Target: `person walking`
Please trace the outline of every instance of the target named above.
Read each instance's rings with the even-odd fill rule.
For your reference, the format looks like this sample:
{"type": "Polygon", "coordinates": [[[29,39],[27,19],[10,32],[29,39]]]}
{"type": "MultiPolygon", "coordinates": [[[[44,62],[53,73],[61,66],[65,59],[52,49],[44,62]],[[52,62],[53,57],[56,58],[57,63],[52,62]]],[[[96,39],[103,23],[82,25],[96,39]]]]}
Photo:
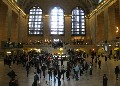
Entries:
{"type": "Polygon", "coordinates": [[[75,76],[76,80],[79,80],[78,77],[79,68],[77,64],[74,69],[75,69],[75,76]]]}
{"type": "Polygon", "coordinates": [[[105,56],[105,63],[107,60],[107,56],[105,56]]]}
{"type": "Polygon", "coordinates": [[[98,63],[99,69],[101,69],[101,60],[99,60],[98,63]]]}
{"type": "Polygon", "coordinates": [[[63,57],[61,57],[61,66],[62,66],[64,61],[63,57]]]}
{"type": "Polygon", "coordinates": [[[63,79],[64,81],[64,75],[65,71],[64,66],[63,64],[61,67],[61,73],[63,76],[62,80],[63,79]]]}
{"type": "Polygon", "coordinates": [[[16,75],[17,76],[15,72],[13,71],[15,70],[10,69],[10,71],[7,75],[12,79],[13,77],[14,79],[16,75]]]}
{"type": "Polygon", "coordinates": [[[49,80],[50,82],[50,78],[52,82],[52,67],[49,67],[48,70],[49,80]]]}
{"type": "Polygon", "coordinates": [[[57,70],[55,67],[53,71],[54,77],[54,82],[56,82],[57,70]]]}
{"type": "Polygon", "coordinates": [[[58,86],[61,86],[61,72],[62,71],[58,70],[58,86]]]}
{"type": "Polygon", "coordinates": [[[70,78],[70,76],[69,78],[70,74],[70,70],[67,66],[66,75],[66,77],[69,82],[70,78]]]}
{"type": "Polygon", "coordinates": [[[118,75],[120,71],[119,68],[119,66],[116,66],[115,68],[116,80],[118,80],[118,75]]]}
{"type": "Polygon", "coordinates": [[[87,62],[86,61],[85,66],[86,76],[87,74],[87,73],[89,66],[87,62]]]}
{"type": "Polygon", "coordinates": [[[107,86],[107,83],[108,79],[105,73],[103,76],[103,86],[107,86]]]}
{"type": "Polygon", "coordinates": [[[80,66],[80,76],[82,76],[83,72],[83,68],[84,67],[80,66]]]}
{"type": "Polygon", "coordinates": [[[38,66],[37,68],[37,72],[39,75],[41,80],[41,67],[38,66]]]}
{"type": "Polygon", "coordinates": [[[44,79],[45,77],[45,75],[46,67],[44,63],[41,68],[43,73],[44,79]]]}
{"type": "Polygon", "coordinates": [[[9,83],[9,86],[18,86],[18,82],[19,81],[15,80],[15,78],[12,78],[9,83]]]}
{"type": "Polygon", "coordinates": [[[29,72],[29,67],[30,69],[29,63],[29,61],[26,65],[27,76],[28,78],[29,72]]]}
{"type": "Polygon", "coordinates": [[[38,80],[39,82],[39,77],[35,71],[34,80],[34,81],[32,85],[33,86],[37,86],[38,80]]]}
{"type": "Polygon", "coordinates": [[[90,61],[89,69],[90,71],[90,75],[92,75],[93,65],[90,61]]]}

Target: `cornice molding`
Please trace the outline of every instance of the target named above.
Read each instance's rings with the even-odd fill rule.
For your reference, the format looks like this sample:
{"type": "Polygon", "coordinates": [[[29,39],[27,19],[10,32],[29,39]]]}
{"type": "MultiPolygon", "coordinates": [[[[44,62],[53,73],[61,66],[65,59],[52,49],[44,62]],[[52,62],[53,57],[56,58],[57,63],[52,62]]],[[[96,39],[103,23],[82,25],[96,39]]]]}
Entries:
{"type": "Polygon", "coordinates": [[[91,13],[86,16],[89,18],[90,18],[95,15],[97,15],[95,14],[101,11],[102,13],[102,9],[103,10],[107,7],[112,3],[114,3],[118,0],[105,0],[99,4],[91,13]]]}
{"type": "Polygon", "coordinates": [[[17,5],[17,3],[12,0],[2,0],[3,2],[9,6],[18,13],[22,14],[22,16],[26,17],[27,16],[25,12],[17,5]]]}

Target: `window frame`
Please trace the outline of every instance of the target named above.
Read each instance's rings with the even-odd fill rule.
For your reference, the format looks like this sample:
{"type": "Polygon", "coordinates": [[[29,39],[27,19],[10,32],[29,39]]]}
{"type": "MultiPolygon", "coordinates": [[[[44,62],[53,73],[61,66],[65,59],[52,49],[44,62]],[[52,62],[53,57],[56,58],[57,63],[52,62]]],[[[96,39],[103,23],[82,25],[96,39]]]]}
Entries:
{"type": "Polygon", "coordinates": [[[64,17],[64,9],[62,9],[61,7],[58,6],[55,6],[55,7],[51,8],[51,10],[50,10],[50,19],[49,20],[50,23],[49,24],[50,24],[50,34],[51,36],[58,35],[58,36],[61,36],[65,34],[65,17],[64,17]],[[57,28],[51,28],[52,27],[52,23],[54,23],[55,21],[52,22],[51,18],[52,19],[52,15],[53,13],[51,13],[53,9],[57,8],[57,13],[53,15],[54,16],[54,15],[58,15],[56,17],[57,18],[56,24],[59,24],[59,25],[56,26],[57,28]],[[52,34],[52,32],[55,32],[51,30],[55,30],[56,34],[52,34]],[[61,19],[58,18],[63,17],[63,22],[61,21],[61,19]],[[62,10],[62,12],[58,12],[58,10],[62,10]],[[60,20],[62,24],[60,24],[60,20]],[[63,27],[63,28],[59,28],[59,27],[63,27]],[[61,16],[61,13],[63,16],[61,16]],[[59,34],[59,33],[62,33],[62,34],[59,34]],[[55,29],[57,29],[56,31],[55,29]],[[63,30],[61,31],[61,30],[63,30]],[[59,8],[59,9],[58,8],[59,8]],[[60,14],[59,14],[60,13],[60,14]],[[63,13],[63,14],[62,13],[63,13]]]}
{"type": "Polygon", "coordinates": [[[85,36],[86,35],[86,18],[85,18],[85,11],[82,8],[79,7],[76,7],[72,9],[72,12],[71,13],[72,13],[72,16],[71,16],[71,36],[85,36]],[[75,15],[75,14],[73,14],[74,11],[76,10],[79,10],[79,14],[77,14],[75,15]],[[78,22],[77,19],[73,19],[76,18],[77,15],[79,18],[78,22]],[[84,13],[84,15],[80,15],[81,12],[80,11],[83,11],[82,13],[84,13]],[[75,24],[77,22],[78,23],[78,26],[79,28],[77,28],[77,25],[75,24]],[[75,31],[79,29],[79,31],[75,31]],[[82,33],[85,33],[85,34],[82,34],[82,33]],[[84,16],[84,18],[82,18],[84,16]],[[82,25],[84,23],[84,25],[82,25]],[[83,26],[85,27],[83,28],[83,26]],[[84,31],[82,31],[84,29],[84,31]],[[75,17],[73,18],[73,17],[75,17]],[[84,19],[82,20],[82,19],[84,19]],[[76,21],[75,20],[76,20],[76,21]],[[84,20],[84,21],[83,21],[84,20]],[[74,22],[75,22],[75,23],[74,22]],[[74,30],[74,31],[73,31],[74,30]]]}
{"type": "Polygon", "coordinates": [[[37,35],[41,35],[42,36],[45,33],[43,32],[43,10],[39,6],[34,6],[29,10],[29,17],[28,17],[28,34],[29,36],[37,36],[37,35]],[[29,25],[33,26],[33,27],[29,27],[29,25]],[[35,12],[35,14],[32,14],[33,12],[35,12]],[[38,14],[36,14],[36,12],[38,12],[38,14]],[[39,34],[35,34],[35,32],[39,34]],[[30,34],[30,32],[33,34],[30,34]],[[32,20],[30,21],[30,19],[32,20]],[[29,24],[30,22],[31,24],[29,24]],[[38,26],[40,26],[39,28],[38,26]],[[30,12],[31,12],[31,15],[30,12]],[[36,25],[37,25],[37,28],[36,25]],[[32,30],[32,29],[34,29],[32,30]],[[38,9],[39,9],[39,10],[38,9]],[[33,10],[33,11],[32,10],[33,10]],[[36,10],[37,10],[37,11],[36,10]],[[42,13],[41,12],[42,12],[42,13]],[[31,18],[30,18],[31,17],[31,18]],[[35,17],[36,17],[36,18],[35,17]],[[38,18],[39,17],[39,18],[38,18]],[[39,20],[38,20],[39,19],[39,20]]]}

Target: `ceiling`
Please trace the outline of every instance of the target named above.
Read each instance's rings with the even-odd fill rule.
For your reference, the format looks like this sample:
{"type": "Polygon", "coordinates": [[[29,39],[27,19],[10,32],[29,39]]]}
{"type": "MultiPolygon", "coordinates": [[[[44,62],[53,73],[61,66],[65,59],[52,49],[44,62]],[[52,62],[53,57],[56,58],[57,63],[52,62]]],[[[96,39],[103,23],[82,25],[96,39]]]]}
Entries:
{"type": "MultiPolygon", "coordinates": [[[[71,0],[71,2],[75,3],[73,2],[77,1],[80,6],[85,10],[86,14],[90,13],[94,8],[95,10],[96,5],[97,7],[98,5],[99,0],[71,0]]],[[[45,2],[45,0],[18,0],[19,4],[20,7],[26,12],[30,7],[31,5],[41,2],[39,3],[44,2],[45,2]]],[[[52,0],[54,1],[56,0],[52,0]]],[[[46,0],[46,1],[47,1],[48,0],[46,0]]],[[[63,1],[64,1],[65,0],[63,0],[63,1]]],[[[69,1],[70,0],[68,0],[68,1],[69,1]]]]}

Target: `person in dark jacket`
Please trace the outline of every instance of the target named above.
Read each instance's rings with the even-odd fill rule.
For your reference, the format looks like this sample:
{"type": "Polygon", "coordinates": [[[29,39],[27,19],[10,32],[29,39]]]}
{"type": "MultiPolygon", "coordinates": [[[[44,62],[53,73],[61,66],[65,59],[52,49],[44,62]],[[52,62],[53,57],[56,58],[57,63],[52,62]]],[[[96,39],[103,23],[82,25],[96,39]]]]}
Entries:
{"type": "Polygon", "coordinates": [[[53,71],[54,77],[54,82],[56,82],[57,70],[55,67],[53,71]]]}
{"type": "Polygon", "coordinates": [[[70,80],[70,69],[68,67],[66,71],[66,76],[67,80],[70,80]]]}
{"type": "Polygon", "coordinates": [[[18,86],[18,82],[19,81],[15,80],[15,78],[12,78],[9,83],[9,86],[18,86]]]}
{"type": "Polygon", "coordinates": [[[50,82],[50,78],[52,81],[52,67],[49,67],[48,70],[49,80],[50,82]]]}
{"type": "Polygon", "coordinates": [[[103,86],[107,86],[107,83],[108,79],[105,73],[103,76],[103,86]]]}
{"type": "Polygon", "coordinates": [[[85,63],[85,67],[86,75],[89,67],[89,66],[87,62],[85,63]]]}
{"type": "Polygon", "coordinates": [[[101,69],[101,60],[99,60],[98,63],[99,69],[101,69]]]}
{"type": "Polygon", "coordinates": [[[39,67],[37,67],[37,72],[39,75],[41,79],[41,68],[39,67]]]}
{"type": "Polygon", "coordinates": [[[84,67],[80,66],[80,76],[82,76],[83,72],[83,68],[84,67]]]}
{"type": "Polygon", "coordinates": [[[107,56],[105,56],[105,61],[107,61],[107,56]]]}
{"type": "Polygon", "coordinates": [[[61,67],[63,65],[63,61],[64,61],[62,57],[61,58],[61,67]]]}
{"type": "Polygon", "coordinates": [[[90,66],[90,75],[92,75],[92,70],[93,70],[92,66],[90,66]]]}
{"type": "Polygon", "coordinates": [[[61,72],[62,71],[58,70],[58,86],[61,86],[61,72]]]}
{"type": "Polygon", "coordinates": [[[11,69],[11,71],[7,74],[11,79],[14,78],[16,77],[14,76],[17,76],[15,72],[11,69]]]}
{"type": "Polygon", "coordinates": [[[37,82],[39,81],[39,77],[35,71],[34,80],[34,81],[32,85],[33,86],[37,86],[37,82]]]}
{"type": "Polygon", "coordinates": [[[44,63],[42,67],[41,68],[43,73],[44,79],[45,77],[45,73],[46,67],[44,63]]]}
{"type": "Polygon", "coordinates": [[[64,81],[64,75],[65,71],[64,66],[63,64],[61,67],[61,73],[63,76],[62,80],[63,79],[64,81]]]}
{"type": "Polygon", "coordinates": [[[26,65],[27,77],[28,77],[30,65],[29,67],[29,61],[26,65]]]}
{"type": "Polygon", "coordinates": [[[116,66],[115,68],[116,80],[118,80],[118,76],[120,69],[119,71],[119,66],[116,66]]]}

